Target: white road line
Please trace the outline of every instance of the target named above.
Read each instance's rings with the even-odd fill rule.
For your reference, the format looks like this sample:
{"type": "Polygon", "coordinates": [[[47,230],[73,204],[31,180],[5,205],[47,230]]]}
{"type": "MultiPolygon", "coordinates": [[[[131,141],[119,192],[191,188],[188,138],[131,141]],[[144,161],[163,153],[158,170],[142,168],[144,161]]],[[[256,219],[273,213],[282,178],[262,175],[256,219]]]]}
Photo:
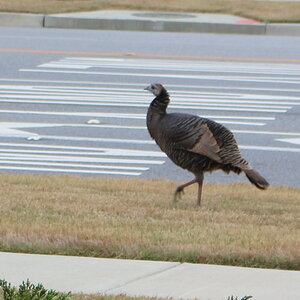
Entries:
{"type": "MultiPolygon", "coordinates": [[[[37,93],[41,92],[55,94],[55,93],[72,95],[76,94],[99,95],[107,94],[112,95],[124,95],[144,97],[147,93],[142,88],[124,88],[124,84],[120,84],[121,87],[112,87],[109,85],[117,85],[112,83],[107,83],[105,87],[62,86],[54,86],[46,85],[48,86],[26,85],[0,85],[0,91],[15,92],[37,93]]],[[[192,86],[197,90],[177,89],[172,89],[172,95],[184,97],[193,97],[197,96],[197,100],[199,97],[229,99],[234,98],[248,100],[257,100],[262,98],[266,100],[291,101],[300,101],[299,97],[289,96],[262,95],[258,94],[248,94],[216,92],[210,92],[200,91],[204,87],[192,86]]],[[[280,89],[268,89],[272,91],[283,91],[280,89]]],[[[178,85],[170,85],[174,86],[178,88],[178,85]]],[[[214,89],[217,87],[207,87],[214,89]]],[[[104,84],[106,83],[99,83],[99,85],[104,84]]],[[[300,90],[291,90],[296,91],[300,92],[300,90]]],[[[65,83],[63,80],[61,83],[65,83]]],[[[189,86],[185,86],[187,89],[189,86]]]]}
{"type": "Polygon", "coordinates": [[[9,170],[30,171],[43,172],[64,173],[70,173],[87,174],[91,174],[114,175],[135,176],[139,176],[143,173],[137,172],[132,172],[112,171],[102,171],[90,170],[70,169],[49,168],[41,168],[35,167],[37,168],[27,167],[26,167],[4,166],[0,165],[0,170],[9,170]]]}
{"type": "MultiPolygon", "coordinates": [[[[126,104],[130,103],[143,104],[149,106],[152,100],[152,98],[147,101],[145,96],[145,100],[141,100],[141,97],[126,97],[110,95],[106,97],[77,96],[53,95],[45,95],[47,94],[40,95],[32,94],[32,95],[12,93],[12,94],[0,94],[0,99],[15,99],[46,100],[52,100],[75,101],[89,101],[93,103],[115,103],[126,104]]],[[[300,103],[296,102],[292,102],[284,103],[284,106],[281,102],[269,101],[259,101],[237,100],[229,100],[201,99],[195,98],[186,100],[174,98],[171,103],[174,107],[174,104],[179,105],[183,107],[187,105],[202,106],[213,106],[232,107],[269,108],[288,109],[292,108],[286,104],[291,103],[291,105],[300,105],[300,103]],[[282,105],[275,105],[280,104],[282,105]]]]}
{"type": "MultiPolygon", "coordinates": [[[[102,152],[107,148],[87,147],[78,146],[60,145],[54,145],[40,144],[36,144],[16,143],[0,143],[0,147],[16,147],[25,148],[50,149],[69,150],[86,151],[86,153],[91,154],[97,154],[97,152],[102,152]]],[[[119,141],[123,141],[120,138],[119,141]]],[[[137,151],[139,150],[135,150],[133,151],[137,151]]],[[[154,143],[153,141],[150,142],[154,143]]]]}
{"type": "Polygon", "coordinates": [[[252,122],[245,122],[231,121],[221,120],[215,119],[214,121],[218,122],[219,123],[225,124],[238,125],[256,126],[262,126],[266,125],[266,123],[252,122]]]}
{"type": "Polygon", "coordinates": [[[108,72],[86,71],[78,71],[70,70],[66,71],[60,70],[53,70],[31,69],[21,69],[18,71],[22,72],[45,73],[59,73],[70,74],[91,75],[95,75],[118,76],[125,76],[144,77],[167,78],[171,78],[203,80],[241,81],[241,82],[245,81],[254,82],[262,82],[283,83],[281,82],[292,84],[299,84],[300,80],[300,77],[288,77],[290,78],[282,77],[265,77],[243,76],[222,76],[214,75],[216,76],[208,75],[199,75],[171,74],[151,73],[147,74],[123,72],[112,72],[106,71],[108,72]]]}
{"type": "MultiPolygon", "coordinates": [[[[0,94],[10,94],[15,95],[19,94],[28,95],[44,95],[53,96],[57,95],[62,96],[72,96],[72,99],[77,99],[75,97],[80,95],[82,100],[83,95],[87,99],[105,99],[109,98],[128,99],[126,100],[135,99],[140,100],[147,95],[149,95],[139,89],[121,88],[114,88],[108,87],[104,88],[78,87],[70,86],[72,87],[46,86],[40,86],[0,85],[0,94]]],[[[213,102],[236,103],[244,103],[263,104],[267,103],[272,104],[283,104],[282,101],[286,104],[292,104],[299,105],[300,97],[266,95],[260,95],[232,93],[201,92],[197,91],[181,90],[172,90],[172,101],[180,102],[184,101],[193,102],[213,102]]]]}
{"type": "Polygon", "coordinates": [[[291,136],[300,136],[300,132],[288,132],[270,131],[262,131],[244,130],[230,130],[234,133],[247,134],[252,134],[269,135],[274,135],[291,136]]]}
{"type": "Polygon", "coordinates": [[[300,145],[300,137],[298,138],[290,138],[280,139],[276,139],[277,141],[290,143],[300,145]]]}
{"type": "Polygon", "coordinates": [[[239,145],[239,148],[245,150],[254,150],[267,151],[284,152],[291,152],[300,153],[300,148],[285,147],[281,147],[263,146],[245,145],[239,145]]]}
{"type": "Polygon", "coordinates": [[[138,171],[145,171],[150,169],[146,167],[134,167],[111,165],[105,165],[85,164],[81,164],[61,163],[57,163],[46,161],[42,162],[30,161],[21,161],[16,159],[10,158],[9,160],[5,159],[0,156],[0,165],[4,164],[9,165],[7,164],[18,165],[22,165],[43,166],[48,166],[63,167],[89,169],[98,169],[113,170],[117,170],[138,171]]]}
{"type": "Polygon", "coordinates": [[[57,63],[46,63],[44,64],[38,65],[38,67],[45,68],[54,68],[71,69],[88,69],[92,67],[92,65],[83,64],[79,63],[78,64],[70,63],[61,64],[57,63]]]}
{"type": "MultiPolygon", "coordinates": [[[[107,124],[79,124],[61,123],[55,124],[57,123],[28,123],[28,125],[23,126],[23,122],[18,125],[18,123],[12,123],[11,128],[24,128],[28,127],[32,128],[39,127],[75,127],[80,128],[84,127],[89,128],[87,127],[104,128],[118,129],[141,130],[147,130],[147,126],[133,126],[129,125],[107,124]]],[[[0,136],[22,136],[20,137],[35,135],[41,138],[47,136],[47,135],[40,134],[42,135],[32,134],[30,132],[18,131],[11,131],[7,132],[7,128],[10,129],[9,124],[0,122],[0,132],[0,136]],[[1,127],[4,127],[5,130],[2,133],[3,129],[1,127]]],[[[266,123],[250,122],[228,121],[229,120],[214,120],[217,122],[224,124],[238,125],[257,126],[262,126],[266,123]]]]}
{"type": "MultiPolygon", "coordinates": [[[[160,160],[133,159],[108,158],[96,157],[73,156],[67,155],[66,156],[62,155],[56,155],[53,153],[50,155],[36,154],[28,154],[22,152],[18,153],[1,153],[0,155],[2,159],[16,159],[20,161],[40,161],[57,162],[61,162],[94,163],[94,164],[99,163],[123,164],[125,164],[160,165],[164,163],[164,161],[160,160]]],[[[31,153],[29,150],[27,153],[31,153]]]]}
{"type": "MultiPolygon", "coordinates": [[[[41,101],[39,100],[21,99],[15,100],[17,99],[2,99],[2,102],[15,103],[30,103],[37,104],[35,103],[44,104],[50,104],[61,105],[70,104],[84,106],[104,106],[109,107],[116,106],[121,107],[119,106],[126,107],[138,107],[149,108],[149,103],[144,104],[128,103],[119,103],[109,102],[110,103],[93,102],[68,101],[50,100],[52,101],[45,100],[41,101]]],[[[179,110],[185,109],[190,110],[188,109],[197,110],[195,109],[204,110],[230,111],[256,112],[275,113],[284,113],[288,111],[285,109],[277,109],[255,108],[248,108],[232,107],[216,106],[184,105],[178,105],[170,104],[170,109],[181,109],[179,110]]]]}
{"type": "Polygon", "coordinates": [[[77,141],[96,142],[115,143],[134,144],[142,144],[153,145],[156,143],[152,140],[144,140],[138,139],[140,140],[132,139],[127,139],[107,138],[98,138],[84,137],[64,136],[46,135],[39,136],[43,139],[56,140],[73,141],[77,141]]]}
{"type": "Polygon", "coordinates": [[[92,152],[64,151],[60,151],[38,150],[14,149],[4,148],[0,148],[0,153],[29,153],[40,154],[45,155],[43,154],[64,155],[70,155],[91,156],[95,156],[94,160],[95,159],[97,159],[96,156],[123,156],[146,157],[165,157],[167,156],[163,153],[159,151],[134,150],[128,149],[123,149],[103,148],[99,148],[98,152],[92,152]]]}
{"type": "MultiPolygon", "coordinates": [[[[89,81],[83,80],[85,81],[73,80],[57,80],[35,79],[30,79],[0,78],[0,82],[22,82],[35,83],[33,84],[39,83],[62,84],[73,84],[86,85],[89,87],[81,87],[84,88],[93,89],[93,88],[97,89],[104,85],[105,87],[102,89],[107,89],[108,86],[127,87],[140,87],[141,89],[145,88],[145,84],[141,83],[132,83],[126,82],[128,83],[118,82],[119,83],[113,82],[89,81]],[[96,84],[97,88],[89,86],[95,86],[96,84]]],[[[184,86],[185,89],[189,88],[195,90],[230,90],[253,91],[257,91],[280,92],[287,92],[300,93],[300,90],[297,88],[281,88],[259,87],[244,87],[238,86],[234,87],[222,86],[221,85],[215,86],[205,85],[201,86],[200,84],[195,85],[188,84],[184,86]]],[[[169,84],[166,86],[177,88],[183,86],[180,84],[169,84]]]]}
{"type": "MultiPolygon", "coordinates": [[[[30,114],[41,115],[48,115],[69,116],[88,117],[111,118],[132,119],[136,119],[145,120],[146,118],[146,114],[136,113],[111,113],[107,112],[103,113],[99,112],[73,112],[43,111],[11,110],[0,110],[0,113],[20,114],[24,114],[26,115],[30,114]]],[[[264,121],[275,120],[275,117],[271,117],[249,116],[231,116],[225,115],[227,116],[217,115],[200,115],[204,118],[217,119],[221,119],[244,120],[262,120],[264,121]]]]}
{"type": "Polygon", "coordinates": [[[279,64],[246,62],[237,62],[234,64],[227,62],[218,62],[218,64],[210,63],[212,62],[189,60],[182,60],[154,59],[135,59],[125,58],[119,61],[99,60],[96,58],[91,58],[87,59],[83,57],[67,57],[56,61],[52,61],[46,64],[40,65],[37,67],[52,67],[59,68],[60,66],[63,68],[75,66],[99,67],[140,69],[147,70],[176,70],[189,71],[193,70],[205,72],[240,73],[262,74],[299,75],[299,69],[295,66],[281,63],[279,64]]]}
{"type": "Polygon", "coordinates": [[[157,67],[153,64],[147,64],[113,63],[106,64],[100,63],[96,63],[74,62],[62,61],[61,63],[57,62],[48,63],[37,66],[39,68],[62,69],[81,69],[98,68],[105,69],[103,68],[116,69],[128,69],[132,70],[155,71],[159,70],[168,71],[174,71],[195,73],[196,72],[205,73],[212,74],[210,73],[233,74],[248,74],[260,76],[261,75],[266,75],[273,76],[271,75],[290,76],[300,76],[299,70],[288,70],[288,68],[285,70],[277,69],[272,71],[264,69],[251,69],[247,68],[248,66],[243,69],[231,68],[227,70],[223,68],[213,68],[212,66],[206,67],[202,65],[192,64],[184,64],[180,65],[177,63],[173,65],[164,65],[160,63],[157,67]]]}
{"type": "MultiPolygon", "coordinates": [[[[226,106],[233,106],[237,104],[245,106],[251,105],[252,106],[256,104],[256,107],[269,107],[271,104],[273,108],[290,108],[285,105],[300,105],[300,98],[292,97],[287,98],[281,97],[274,97],[258,95],[251,97],[250,96],[244,97],[240,95],[232,96],[222,95],[200,95],[196,97],[193,95],[188,95],[183,93],[172,97],[172,103],[183,104],[214,105],[218,105],[221,103],[226,106]]],[[[103,102],[118,101],[141,103],[145,103],[145,100],[140,100],[148,98],[148,95],[143,94],[139,95],[136,93],[127,94],[122,92],[118,93],[108,91],[101,93],[100,92],[92,94],[84,91],[71,93],[67,92],[38,92],[34,91],[30,92],[25,91],[13,91],[1,89],[0,85],[0,97],[8,99],[12,98],[15,99],[52,99],[54,100],[59,99],[77,101],[87,100],[96,102],[97,101],[103,102]]]]}

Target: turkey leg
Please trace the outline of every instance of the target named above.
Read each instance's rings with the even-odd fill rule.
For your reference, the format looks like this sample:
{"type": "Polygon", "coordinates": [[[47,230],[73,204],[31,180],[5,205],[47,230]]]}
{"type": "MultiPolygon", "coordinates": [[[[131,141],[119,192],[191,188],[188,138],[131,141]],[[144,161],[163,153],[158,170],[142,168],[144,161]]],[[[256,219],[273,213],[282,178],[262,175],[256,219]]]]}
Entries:
{"type": "Polygon", "coordinates": [[[174,203],[177,202],[178,198],[180,198],[181,194],[182,193],[183,193],[184,188],[197,182],[199,181],[195,178],[195,179],[177,187],[174,195],[174,201],[173,201],[174,203]]]}

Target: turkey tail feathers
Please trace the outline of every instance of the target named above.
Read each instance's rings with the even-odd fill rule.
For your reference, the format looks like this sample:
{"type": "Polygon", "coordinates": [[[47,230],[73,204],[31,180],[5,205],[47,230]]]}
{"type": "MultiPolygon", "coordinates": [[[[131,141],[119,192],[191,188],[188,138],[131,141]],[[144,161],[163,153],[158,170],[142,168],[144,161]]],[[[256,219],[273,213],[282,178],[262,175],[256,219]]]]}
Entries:
{"type": "Polygon", "coordinates": [[[258,172],[252,169],[250,170],[245,170],[246,175],[250,182],[256,186],[258,188],[263,190],[268,188],[269,184],[258,172]]]}

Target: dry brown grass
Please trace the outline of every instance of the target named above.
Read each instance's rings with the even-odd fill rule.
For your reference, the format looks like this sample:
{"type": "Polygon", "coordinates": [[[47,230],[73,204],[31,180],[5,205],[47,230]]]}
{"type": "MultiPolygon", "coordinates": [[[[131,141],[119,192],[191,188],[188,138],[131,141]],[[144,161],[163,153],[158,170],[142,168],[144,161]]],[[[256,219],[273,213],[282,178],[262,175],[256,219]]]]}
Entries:
{"type": "Polygon", "coordinates": [[[196,187],[187,189],[183,199],[175,206],[171,202],[176,183],[167,181],[91,178],[0,175],[1,190],[0,203],[0,250],[25,252],[139,259],[166,260],[224,264],[291,269],[299,269],[299,256],[300,236],[299,232],[300,190],[285,187],[273,188],[263,192],[247,184],[224,185],[205,185],[202,209],[195,208],[196,187]]]}
{"type": "Polygon", "coordinates": [[[275,2],[265,1],[243,0],[187,0],[183,1],[179,0],[167,0],[163,1],[155,0],[142,0],[144,1],[133,0],[69,0],[0,0],[0,11],[11,12],[19,12],[44,13],[48,14],[53,13],[59,13],[79,11],[87,11],[107,9],[121,9],[142,10],[163,11],[192,12],[199,13],[203,12],[214,13],[222,13],[238,15],[268,22],[300,22],[300,2],[275,2]]]}

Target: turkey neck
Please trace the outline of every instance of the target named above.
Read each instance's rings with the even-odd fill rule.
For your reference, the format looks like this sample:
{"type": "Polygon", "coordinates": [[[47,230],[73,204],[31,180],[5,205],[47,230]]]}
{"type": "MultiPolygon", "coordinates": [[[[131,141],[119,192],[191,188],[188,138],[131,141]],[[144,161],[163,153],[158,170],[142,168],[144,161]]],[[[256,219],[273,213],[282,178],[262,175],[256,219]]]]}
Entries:
{"type": "Polygon", "coordinates": [[[170,100],[169,95],[165,89],[163,89],[160,93],[151,103],[148,110],[147,117],[147,126],[150,134],[153,139],[157,138],[158,132],[158,128],[157,124],[161,119],[163,117],[166,115],[166,110],[170,100]]]}
{"type": "Polygon", "coordinates": [[[150,105],[149,110],[153,111],[153,113],[156,113],[162,115],[166,114],[166,110],[170,100],[168,92],[163,88],[158,96],[152,101],[150,105]]]}

